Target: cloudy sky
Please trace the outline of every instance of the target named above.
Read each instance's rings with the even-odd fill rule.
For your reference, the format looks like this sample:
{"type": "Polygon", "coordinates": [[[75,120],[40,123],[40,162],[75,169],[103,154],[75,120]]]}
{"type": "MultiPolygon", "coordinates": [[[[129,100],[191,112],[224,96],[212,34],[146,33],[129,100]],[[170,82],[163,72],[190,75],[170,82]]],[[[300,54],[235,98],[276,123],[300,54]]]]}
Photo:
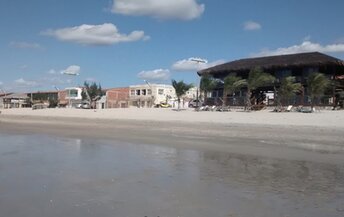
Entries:
{"type": "Polygon", "coordinates": [[[171,78],[190,82],[197,82],[196,70],[225,62],[242,58],[303,52],[320,51],[344,60],[344,27],[343,0],[260,0],[89,0],[32,0],[28,1],[12,0],[0,0],[0,26],[2,27],[0,35],[0,89],[9,91],[53,90],[81,84],[85,81],[98,82],[104,87],[117,87],[143,83],[147,80],[152,83],[170,83],[171,78]]]}

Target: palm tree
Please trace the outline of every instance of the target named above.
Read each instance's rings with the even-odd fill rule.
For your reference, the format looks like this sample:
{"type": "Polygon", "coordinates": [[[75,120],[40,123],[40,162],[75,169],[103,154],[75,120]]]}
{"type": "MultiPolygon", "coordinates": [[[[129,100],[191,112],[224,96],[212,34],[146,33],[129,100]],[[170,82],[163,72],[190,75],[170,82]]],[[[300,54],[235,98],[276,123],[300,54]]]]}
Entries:
{"type": "Polygon", "coordinates": [[[283,102],[285,102],[292,97],[297,93],[298,93],[302,90],[302,86],[301,83],[295,83],[296,79],[294,76],[289,76],[282,79],[281,84],[278,90],[278,98],[277,100],[280,107],[282,107],[283,102]]]}
{"type": "Polygon", "coordinates": [[[172,85],[174,88],[177,96],[178,102],[178,110],[180,110],[180,97],[184,95],[185,95],[185,94],[189,89],[193,87],[193,85],[191,84],[187,84],[182,81],[177,82],[176,80],[172,80],[172,85]]]}
{"type": "Polygon", "coordinates": [[[239,90],[244,86],[246,86],[247,83],[245,79],[241,79],[243,78],[237,76],[233,73],[225,77],[224,81],[223,98],[223,104],[225,107],[227,99],[227,94],[233,94],[233,98],[234,97],[234,93],[239,90]]]}
{"type": "Polygon", "coordinates": [[[275,77],[267,73],[263,72],[261,68],[256,68],[252,70],[249,73],[248,79],[246,81],[247,90],[246,97],[246,107],[245,109],[251,110],[252,105],[251,102],[252,91],[256,90],[258,88],[274,82],[275,78],[275,77]]]}
{"type": "Polygon", "coordinates": [[[215,79],[211,76],[206,74],[201,77],[200,86],[200,90],[204,92],[204,101],[205,103],[207,98],[207,94],[210,90],[211,91],[216,87],[217,83],[215,79]]]}
{"type": "Polygon", "coordinates": [[[324,94],[325,90],[329,87],[330,83],[330,81],[324,74],[317,72],[313,73],[311,73],[308,78],[307,84],[308,86],[308,92],[310,96],[311,102],[311,110],[313,111],[315,100],[317,98],[324,94]]]}

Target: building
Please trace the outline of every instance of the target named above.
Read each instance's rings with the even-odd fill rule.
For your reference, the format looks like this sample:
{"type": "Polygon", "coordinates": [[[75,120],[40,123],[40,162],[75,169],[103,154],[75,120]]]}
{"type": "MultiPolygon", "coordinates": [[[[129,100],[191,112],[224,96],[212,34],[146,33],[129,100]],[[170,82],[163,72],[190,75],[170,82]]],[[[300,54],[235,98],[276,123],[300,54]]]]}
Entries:
{"type": "Polygon", "coordinates": [[[197,98],[197,94],[200,94],[200,92],[198,88],[199,87],[194,87],[190,89],[189,89],[183,97],[185,100],[190,100],[195,99],[197,98]]]}
{"type": "Polygon", "coordinates": [[[141,107],[153,107],[156,105],[167,101],[170,105],[171,103],[172,105],[176,98],[175,90],[174,90],[173,86],[164,84],[144,84],[142,85],[133,85],[129,87],[130,106],[141,107]]]}
{"type": "Polygon", "coordinates": [[[54,107],[58,105],[58,99],[59,99],[58,95],[58,91],[44,91],[42,92],[41,91],[37,92],[27,93],[28,97],[30,97],[30,100],[32,104],[41,103],[48,105],[52,107],[54,107]]]}
{"type": "MultiPolygon", "coordinates": [[[[83,89],[79,87],[70,87],[65,89],[65,99],[68,103],[67,102],[68,107],[76,107],[82,103],[82,93],[83,89]]],[[[60,94],[61,97],[64,94],[60,94]]]]}
{"type": "MultiPolygon", "coordinates": [[[[344,63],[342,60],[317,52],[310,53],[306,53],[286,55],[264,57],[244,59],[234,61],[215,66],[210,68],[199,71],[198,74],[200,76],[208,74],[215,78],[223,81],[225,77],[232,73],[245,79],[247,78],[249,73],[252,69],[259,68],[266,72],[271,74],[276,77],[276,82],[271,85],[257,89],[252,95],[257,99],[265,93],[274,92],[274,87],[278,88],[282,79],[288,76],[294,76],[297,82],[301,83],[303,87],[303,91],[290,103],[294,104],[303,105],[309,103],[309,99],[307,91],[307,79],[310,74],[314,72],[319,72],[325,74],[327,77],[335,82],[344,82],[341,78],[344,74],[344,63]]],[[[330,91],[318,104],[329,105],[334,103],[336,94],[340,91],[343,91],[344,87],[337,87],[330,91]]],[[[236,93],[236,97],[229,97],[227,102],[233,105],[236,98],[239,102],[241,104],[245,101],[241,100],[245,93],[245,88],[244,88],[236,93]]],[[[221,85],[213,93],[213,99],[218,97],[219,98],[223,97],[223,84],[221,85]]]]}
{"type": "Polygon", "coordinates": [[[129,87],[124,87],[120,88],[115,88],[107,89],[106,92],[106,108],[128,108],[129,106],[129,87]]]}
{"type": "Polygon", "coordinates": [[[9,93],[11,94],[7,94],[1,97],[0,96],[0,101],[3,101],[0,104],[4,109],[15,108],[20,108],[29,107],[30,105],[30,99],[27,94],[23,93],[9,93]]]}

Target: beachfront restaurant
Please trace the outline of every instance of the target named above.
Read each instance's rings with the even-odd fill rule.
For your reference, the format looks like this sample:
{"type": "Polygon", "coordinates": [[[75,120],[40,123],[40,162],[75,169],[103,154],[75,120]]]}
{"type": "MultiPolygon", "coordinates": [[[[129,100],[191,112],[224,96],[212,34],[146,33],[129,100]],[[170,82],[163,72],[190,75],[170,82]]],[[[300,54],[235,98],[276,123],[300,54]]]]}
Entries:
{"type": "MultiPolygon", "coordinates": [[[[332,106],[336,104],[336,98],[340,92],[344,91],[344,61],[334,57],[318,52],[314,52],[310,53],[305,53],[263,57],[242,59],[222,64],[202,70],[197,72],[199,76],[208,75],[218,80],[223,81],[226,76],[233,74],[247,80],[250,71],[254,69],[259,68],[265,72],[275,76],[276,80],[274,83],[264,87],[259,88],[253,92],[254,104],[264,103],[267,104],[274,105],[274,98],[275,90],[278,89],[283,78],[290,76],[294,76],[297,82],[302,83],[302,91],[286,103],[290,105],[309,105],[310,99],[307,89],[307,79],[310,74],[314,72],[319,72],[325,74],[335,85],[326,92],[325,96],[318,100],[317,105],[332,106]]],[[[228,105],[244,106],[245,100],[246,88],[242,88],[241,90],[233,94],[226,96],[228,105]]],[[[210,104],[221,104],[223,97],[223,82],[220,81],[218,85],[213,91],[207,103],[210,104]]]]}

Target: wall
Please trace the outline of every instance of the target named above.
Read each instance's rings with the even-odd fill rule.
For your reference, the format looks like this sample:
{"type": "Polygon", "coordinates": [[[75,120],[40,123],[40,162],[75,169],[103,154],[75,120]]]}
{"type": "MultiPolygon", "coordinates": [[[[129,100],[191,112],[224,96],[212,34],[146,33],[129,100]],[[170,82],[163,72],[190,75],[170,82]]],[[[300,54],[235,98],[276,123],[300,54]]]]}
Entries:
{"type": "Polygon", "coordinates": [[[113,88],[106,91],[106,108],[127,108],[129,105],[129,88],[127,87],[123,88],[113,88]]]}

